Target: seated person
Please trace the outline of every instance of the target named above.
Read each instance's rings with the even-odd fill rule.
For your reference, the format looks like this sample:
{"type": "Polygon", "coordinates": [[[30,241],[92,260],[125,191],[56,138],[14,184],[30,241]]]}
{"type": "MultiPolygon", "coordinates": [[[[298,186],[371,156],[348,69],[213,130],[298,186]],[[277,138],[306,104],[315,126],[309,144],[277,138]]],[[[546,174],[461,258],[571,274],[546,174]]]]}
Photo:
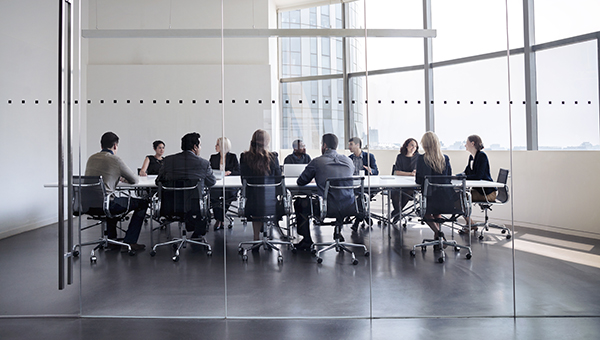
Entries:
{"type": "MultiPolygon", "coordinates": [[[[132,184],[138,183],[138,178],[135,174],[116,154],[118,149],[119,138],[114,132],[105,132],[101,138],[101,151],[90,156],[86,165],[85,176],[102,176],[107,194],[111,194],[115,192],[118,182],[123,181],[132,184]]],[[[131,211],[134,211],[125,236],[123,242],[129,244],[132,250],[138,251],[144,249],[145,245],[137,243],[148,205],[148,201],[137,198],[116,197],[110,202],[109,211],[114,214],[120,214],[131,211]]],[[[118,218],[107,218],[107,236],[111,239],[116,239],[117,235],[116,227],[119,220],[118,218]]],[[[129,249],[123,246],[120,251],[126,251],[129,249]]],[[[113,247],[118,245],[110,245],[113,247]]]]}
{"type": "MultiPolygon", "coordinates": [[[[323,196],[326,182],[328,178],[349,177],[353,175],[354,171],[354,166],[351,160],[347,156],[337,153],[338,139],[333,133],[323,135],[321,149],[322,155],[312,160],[306,167],[297,180],[297,184],[301,186],[306,185],[315,179],[317,186],[318,195],[323,196]]],[[[295,245],[298,250],[309,250],[313,242],[310,234],[309,223],[309,216],[311,213],[311,199],[307,197],[295,199],[294,205],[296,216],[298,234],[304,238],[295,245]]],[[[328,200],[329,204],[336,203],[343,206],[350,204],[355,200],[353,191],[349,191],[347,195],[338,197],[332,202],[328,200]]],[[[312,211],[316,214],[320,214],[320,207],[317,200],[312,200],[313,204],[312,211]]],[[[334,239],[339,239],[343,242],[343,236],[334,234],[334,239]]],[[[346,194],[342,192],[340,194],[346,194]]]]}
{"type": "MultiPolygon", "coordinates": [[[[413,138],[408,138],[402,146],[395,162],[393,175],[400,176],[410,176],[414,177],[416,173],[416,169],[417,161],[419,156],[418,151],[418,142],[413,138]]],[[[401,216],[402,211],[408,202],[414,194],[414,190],[410,189],[391,190],[391,196],[393,208],[392,215],[393,221],[396,222],[401,216]]]]}
{"type": "MultiPolygon", "coordinates": [[[[254,132],[251,141],[249,150],[244,152],[240,156],[240,168],[241,176],[281,176],[281,169],[280,167],[277,153],[268,151],[270,140],[270,136],[267,131],[260,129],[254,132]]],[[[260,233],[264,222],[256,221],[252,221],[253,229],[253,235],[255,241],[260,239],[260,233]]]]}
{"type": "MultiPolygon", "coordinates": [[[[233,175],[235,176],[240,175],[240,168],[236,154],[230,152],[231,147],[231,143],[229,139],[225,137],[221,137],[216,140],[215,149],[216,153],[211,155],[209,161],[212,169],[223,171],[225,176],[233,175]]],[[[213,215],[215,219],[214,230],[224,229],[224,214],[229,209],[232,200],[236,195],[238,189],[225,189],[225,210],[222,206],[223,202],[223,192],[222,188],[211,189],[211,206],[213,210],[213,215]]]]}
{"type": "Polygon", "coordinates": [[[153,147],[155,151],[155,155],[147,155],[139,172],[139,176],[158,175],[161,166],[163,161],[163,156],[165,149],[165,144],[161,140],[157,140],[153,142],[153,147]]]}
{"type": "MultiPolygon", "coordinates": [[[[439,140],[436,134],[428,130],[422,137],[421,144],[425,152],[423,155],[418,158],[416,172],[416,183],[423,186],[425,181],[425,176],[442,175],[452,175],[452,171],[448,155],[442,154],[439,140]]],[[[440,224],[432,220],[441,218],[441,215],[427,214],[424,218],[429,227],[434,231],[434,239],[438,239],[440,236],[440,224]]]]}
{"type": "Polygon", "coordinates": [[[355,167],[354,175],[359,175],[359,170],[364,170],[366,175],[378,175],[379,173],[375,158],[373,154],[362,151],[362,143],[361,139],[357,137],[352,137],[349,142],[349,149],[351,152],[350,159],[352,160],[355,167]]]}
{"type": "Polygon", "coordinates": [[[307,164],[311,162],[311,158],[306,152],[305,144],[299,139],[294,141],[292,145],[293,147],[293,153],[287,156],[284,160],[284,164],[307,164]]]}
{"type": "MultiPolygon", "coordinates": [[[[477,135],[472,135],[467,138],[467,140],[465,148],[470,154],[467,166],[464,171],[467,180],[480,180],[493,181],[490,172],[490,167],[487,155],[483,152],[484,146],[481,138],[477,135]]],[[[471,191],[472,202],[493,202],[496,200],[497,188],[472,188],[471,191]]],[[[471,226],[472,230],[476,231],[478,228],[475,226],[471,226]]],[[[474,223],[471,219],[471,224],[475,224],[474,223]]],[[[466,221],[467,224],[470,221],[466,221]]]]}
{"type": "MultiPolygon", "coordinates": [[[[165,157],[157,178],[156,183],[175,180],[197,180],[204,179],[204,188],[209,188],[215,185],[216,180],[208,161],[200,157],[201,143],[200,134],[196,132],[192,132],[183,136],[181,140],[181,148],[182,152],[165,157]]],[[[210,220],[210,216],[202,216],[198,218],[191,216],[185,220],[186,230],[193,231],[192,238],[198,238],[202,236],[206,233],[206,226],[210,220]]]]}

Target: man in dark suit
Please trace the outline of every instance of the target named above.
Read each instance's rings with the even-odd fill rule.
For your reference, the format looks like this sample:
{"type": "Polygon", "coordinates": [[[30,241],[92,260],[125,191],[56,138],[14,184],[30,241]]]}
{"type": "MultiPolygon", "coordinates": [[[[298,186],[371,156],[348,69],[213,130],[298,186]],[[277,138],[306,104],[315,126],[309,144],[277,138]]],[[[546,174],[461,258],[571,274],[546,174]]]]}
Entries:
{"type": "MultiPolygon", "coordinates": [[[[175,180],[204,180],[204,187],[208,188],[214,186],[216,182],[209,161],[200,157],[201,143],[200,134],[196,132],[192,132],[183,136],[181,140],[181,146],[182,152],[165,157],[157,178],[156,183],[175,180]]],[[[186,227],[189,231],[194,230],[192,238],[199,237],[206,233],[206,226],[209,221],[206,217],[199,220],[190,221],[186,220],[186,227]]]]}

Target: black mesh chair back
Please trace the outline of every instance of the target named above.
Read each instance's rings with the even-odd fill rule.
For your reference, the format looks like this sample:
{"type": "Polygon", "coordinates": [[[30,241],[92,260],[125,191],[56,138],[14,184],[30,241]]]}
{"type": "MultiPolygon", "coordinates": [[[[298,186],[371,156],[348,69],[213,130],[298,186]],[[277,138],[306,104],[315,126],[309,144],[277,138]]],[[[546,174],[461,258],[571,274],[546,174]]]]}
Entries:
{"type": "Polygon", "coordinates": [[[284,215],[289,202],[286,202],[287,192],[285,184],[284,176],[242,176],[242,188],[240,196],[240,207],[238,207],[240,216],[248,218],[254,221],[262,221],[275,220],[284,215]]]}
{"type": "Polygon", "coordinates": [[[78,216],[86,214],[95,217],[105,216],[105,190],[104,183],[101,176],[73,176],[73,215],[78,216]]]}
{"type": "Polygon", "coordinates": [[[435,215],[441,214],[451,216],[445,218],[445,221],[455,221],[459,216],[470,216],[470,205],[467,196],[466,181],[466,177],[462,176],[426,176],[422,191],[422,214],[426,215],[430,214],[435,215]]]}
{"type": "Polygon", "coordinates": [[[207,199],[204,190],[203,180],[173,180],[169,181],[159,182],[158,189],[158,193],[160,205],[159,212],[161,217],[167,218],[172,221],[181,221],[187,218],[197,216],[207,216],[207,199]]]}
{"type": "Polygon", "coordinates": [[[508,187],[505,185],[507,184],[509,171],[508,169],[499,169],[498,177],[497,178],[497,182],[499,183],[506,184],[502,187],[498,188],[496,200],[500,202],[501,203],[505,203],[509,200],[508,187]]]}
{"type": "Polygon", "coordinates": [[[364,218],[369,198],[364,195],[364,177],[345,177],[343,178],[331,178],[326,181],[324,192],[324,199],[322,213],[326,215],[322,217],[339,218],[343,218],[351,216],[356,216],[360,218],[364,218]]]}

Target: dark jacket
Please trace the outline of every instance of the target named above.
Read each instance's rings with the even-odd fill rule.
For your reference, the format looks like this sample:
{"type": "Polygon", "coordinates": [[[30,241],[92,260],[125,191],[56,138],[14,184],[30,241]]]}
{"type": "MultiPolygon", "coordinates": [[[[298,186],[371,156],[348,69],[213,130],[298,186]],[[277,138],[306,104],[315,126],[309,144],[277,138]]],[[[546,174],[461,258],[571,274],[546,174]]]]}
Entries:
{"type": "Polygon", "coordinates": [[[194,153],[188,150],[186,151],[165,157],[156,182],[184,179],[198,180],[203,179],[204,181],[204,187],[211,187],[215,185],[216,181],[209,163],[207,160],[195,155],[194,153]]]}
{"type": "MultiPolygon", "coordinates": [[[[474,158],[472,155],[469,156],[469,160],[464,172],[468,180],[480,180],[493,181],[491,176],[490,171],[489,161],[487,155],[482,151],[477,151],[477,152],[474,158]],[[473,168],[470,167],[471,162],[473,162],[473,168]]],[[[483,194],[487,195],[497,190],[495,188],[472,188],[483,194]]]]}
{"type": "MultiPolygon", "coordinates": [[[[225,165],[225,171],[231,171],[231,175],[240,175],[240,166],[236,154],[229,152],[226,154],[225,165]]],[[[211,155],[209,160],[211,168],[215,170],[220,170],[220,154],[216,153],[211,155]]]]}
{"type": "MultiPolygon", "coordinates": [[[[369,164],[372,172],[371,175],[379,175],[378,167],[377,166],[374,155],[373,154],[362,151],[361,158],[362,156],[362,164],[367,167],[369,167],[369,164]]],[[[357,156],[356,157],[353,153],[348,157],[352,160],[354,160],[357,156]]],[[[355,173],[357,171],[363,170],[363,168],[359,169],[355,169],[355,173]]],[[[369,175],[370,174],[366,171],[365,170],[365,175],[369,175]]]]}

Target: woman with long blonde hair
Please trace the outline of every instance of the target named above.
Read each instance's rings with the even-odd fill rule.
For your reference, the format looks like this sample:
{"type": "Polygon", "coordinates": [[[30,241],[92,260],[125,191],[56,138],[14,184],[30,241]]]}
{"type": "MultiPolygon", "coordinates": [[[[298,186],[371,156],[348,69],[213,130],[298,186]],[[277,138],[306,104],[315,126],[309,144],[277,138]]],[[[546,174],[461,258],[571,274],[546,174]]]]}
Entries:
{"type": "MultiPolygon", "coordinates": [[[[421,140],[421,145],[424,150],[424,154],[419,159],[417,163],[416,174],[416,182],[423,187],[424,184],[425,176],[446,175],[452,175],[452,171],[448,155],[442,154],[439,140],[436,134],[432,131],[428,131],[423,136],[421,140]]],[[[434,239],[438,239],[440,236],[440,227],[439,223],[432,221],[441,217],[442,216],[430,214],[425,216],[426,222],[433,231],[434,233],[434,239]]]]}

